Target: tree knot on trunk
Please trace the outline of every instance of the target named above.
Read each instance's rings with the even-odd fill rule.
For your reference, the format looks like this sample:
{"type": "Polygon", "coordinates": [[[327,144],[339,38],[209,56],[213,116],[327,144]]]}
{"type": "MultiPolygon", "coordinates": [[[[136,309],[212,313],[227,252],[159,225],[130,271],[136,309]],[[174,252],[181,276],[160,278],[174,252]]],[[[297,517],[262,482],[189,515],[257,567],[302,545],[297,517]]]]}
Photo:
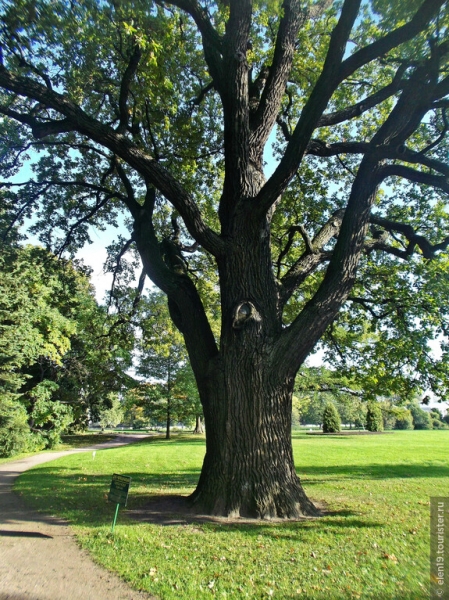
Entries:
{"type": "Polygon", "coordinates": [[[252,302],[245,300],[245,301],[238,303],[235,307],[233,311],[232,327],[235,329],[240,329],[252,322],[253,323],[262,321],[260,313],[257,310],[252,302]]]}

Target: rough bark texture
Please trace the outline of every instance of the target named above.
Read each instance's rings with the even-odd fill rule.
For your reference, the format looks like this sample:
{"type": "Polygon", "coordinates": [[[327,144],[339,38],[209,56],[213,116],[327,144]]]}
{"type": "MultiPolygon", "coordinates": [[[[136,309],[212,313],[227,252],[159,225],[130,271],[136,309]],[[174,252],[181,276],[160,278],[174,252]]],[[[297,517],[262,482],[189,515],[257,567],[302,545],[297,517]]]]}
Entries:
{"type": "Polygon", "coordinates": [[[305,494],[295,470],[291,442],[291,384],[283,386],[273,385],[273,375],[259,363],[257,367],[235,362],[239,359],[238,349],[233,357],[230,353],[227,358],[228,366],[223,374],[222,365],[218,366],[212,399],[208,392],[213,407],[210,415],[206,412],[207,448],[199,483],[191,498],[194,508],[200,513],[232,517],[267,518],[298,518],[302,516],[317,516],[319,512],[305,494]]]}

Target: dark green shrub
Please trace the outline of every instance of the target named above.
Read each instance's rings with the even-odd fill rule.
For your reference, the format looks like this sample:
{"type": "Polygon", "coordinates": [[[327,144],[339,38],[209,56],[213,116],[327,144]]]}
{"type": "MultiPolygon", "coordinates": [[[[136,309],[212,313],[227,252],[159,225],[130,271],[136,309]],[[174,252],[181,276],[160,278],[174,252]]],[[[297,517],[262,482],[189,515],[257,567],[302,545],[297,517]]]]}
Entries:
{"type": "Polygon", "coordinates": [[[0,398],[0,457],[8,457],[31,450],[33,445],[32,436],[27,421],[27,414],[23,406],[10,400],[5,398],[0,398]]]}
{"type": "Polygon", "coordinates": [[[419,407],[417,403],[414,402],[408,407],[412,415],[414,424],[414,428],[420,430],[427,430],[432,429],[432,423],[430,415],[419,407]]]}
{"type": "Polygon", "coordinates": [[[341,431],[341,421],[340,416],[334,404],[330,403],[325,406],[323,413],[323,433],[333,433],[341,431]]]}
{"type": "Polygon", "coordinates": [[[368,405],[366,419],[366,430],[374,432],[379,431],[383,431],[383,421],[381,408],[378,404],[374,402],[370,402],[368,405]]]}

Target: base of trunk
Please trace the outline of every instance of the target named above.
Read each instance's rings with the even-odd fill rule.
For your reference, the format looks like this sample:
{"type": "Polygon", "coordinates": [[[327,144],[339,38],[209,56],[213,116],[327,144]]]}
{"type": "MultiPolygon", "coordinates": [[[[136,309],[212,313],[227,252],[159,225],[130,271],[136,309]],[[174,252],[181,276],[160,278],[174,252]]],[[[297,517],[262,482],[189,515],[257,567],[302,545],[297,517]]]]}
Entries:
{"type": "Polygon", "coordinates": [[[195,513],[235,519],[241,517],[245,518],[266,520],[273,519],[299,519],[305,517],[318,517],[322,513],[307,496],[296,473],[287,468],[281,474],[278,470],[272,477],[259,472],[254,475],[251,482],[248,477],[242,481],[238,476],[227,481],[222,473],[215,469],[208,471],[206,459],[197,488],[189,498],[190,504],[195,513]]]}
{"type": "Polygon", "coordinates": [[[200,416],[197,416],[196,418],[196,422],[194,431],[192,433],[196,435],[204,434],[205,431],[204,426],[202,420],[200,416]]]}

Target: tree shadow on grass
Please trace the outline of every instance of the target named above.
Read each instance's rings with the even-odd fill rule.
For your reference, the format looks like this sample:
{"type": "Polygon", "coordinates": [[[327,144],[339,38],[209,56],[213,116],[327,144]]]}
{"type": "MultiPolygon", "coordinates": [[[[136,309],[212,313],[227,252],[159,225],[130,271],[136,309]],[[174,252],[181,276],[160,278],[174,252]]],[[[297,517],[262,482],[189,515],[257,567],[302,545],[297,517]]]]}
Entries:
{"type": "MultiPolygon", "coordinates": [[[[85,474],[75,468],[65,468],[59,471],[50,466],[24,473],[21,486],[26,502],[36,509],[45,513],[61,515],[71,523],[83,526],[99,526],[109,523],[112,518],[115,506],[108,502],[108,494],[111,482],[111,474],[97,475],[85,474]]],[[[179,496],[180,491],[194,490],[199,476],[199,468],[182,470],[165,474],[161,473],[153,474],[138,472],[125,472],[132,478],[126,515],[136,520],[171,525],[191,522],[214,523],[224,526],[233,526],[229,519],[218,521],[214,518],[185,511],[186,496],[179,496]],[[172,489],[174,494],[164,493],[172,489]]],[[[449,467],[421,464],[401,465],[371,464],[362,466],[345,465],[322,467],[306,467],[298,469],[304,484],[309,491],[315,484],[349,480],[369,480],[398,478],[449,477],[449,467]]],[[[324,507],[323,515],[331,527],[330,518],[336,518],[335,527],[365,526],[370,527],[374,525],[368,521],[360,520],[360,515],[339,513],[330,514],[324,507]],[[359,525],[350,522],[354,518],[359,519],[359,525]]],[[[244,520],[235,520],[239,527],[243,525],[244,520]]],[[[302,523],[312,523],[314,519],[305,519],[302,523]]],[[[275,521],[280,524],[285,522],[275,521]]]]}
{"type": "Polygon", "coordinates": [[[164,526],[206,525],[209,530],[220,532],[237,530],[248,535],[266,535],[271,536],[275,533],[276,538],[289,539],[297,539],[298,534],[302,531],[325,527],[334,530],[335,535],[347,535],[347,528],[382,528],[382,524],[361,518],[359,514],[348,510],[336,511],[329,511],[322,506],[322,516],[312,518],[306,517],[296,520],[285,520],[281,519],[263,520],[244,518],[230,518],[198,514],[191,507],[186,496],[172,495],[153,495],[146,504],[136,509],[128,510],[126,514],[130,518],[139,522],[164,526]]]}

